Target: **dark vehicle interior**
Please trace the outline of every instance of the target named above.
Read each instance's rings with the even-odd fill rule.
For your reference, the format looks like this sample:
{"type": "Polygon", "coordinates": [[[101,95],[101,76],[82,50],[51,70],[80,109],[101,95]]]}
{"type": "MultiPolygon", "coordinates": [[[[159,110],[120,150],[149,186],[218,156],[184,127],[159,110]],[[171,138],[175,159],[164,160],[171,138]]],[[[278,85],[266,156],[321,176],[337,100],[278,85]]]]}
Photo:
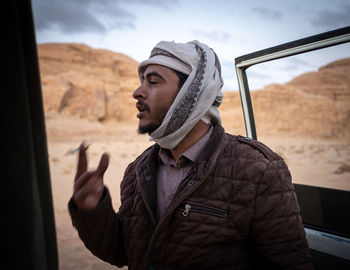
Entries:
{"type": "MultiPolygon", "coordinates": [[[[2,51],[4,64],[4,96],[1,100],[1,105],[4,124],[2,129],[5,136],[5,175],[2,180],[4,184],[1,197],[5,206],[5,214],[1,219],[2,235],[1,254],[1,269],[48,269],[53,270],[58,269],[57,245],[50,179],[50,175],[42,96],[35,36],[31,6],[31,0],[15,0],[5,2],[3,21],[3,44],[7,45],[2,51]]],[[[349,255],[350,247],[350,192],[340,190],[295,184],[295,187],[312,253],[313,262],[316,269],[350,269],[350,259],[349,255]]],[[[245,65],[246,61],[262,56],[267,56],[286,49],[297,48],[306,44],[330,39],[339,41],[334,42],[350,42],[350,27],[285,44],[237,58],[236,65],[239,74],[243,108],[245,115],[247,130],[247,136],[256,139],[256,133],[252,106],[250,99],[247,78],[245,71],[252,63],[245,65]],[[347,37],[341,41],[336,38],[340,36],[347,37]]]]}
{"type": "Polygon", "coordinates": [[[53,270],[58,269],[58,261],[54,218],[46,136],[37,53],[31,6],[31,1],[14,0],[6,2],[3,10],[2,25],[3,43],[7,46],[1,50],[4,70],[3,77],[5,94],[1,101],[4,119],[3,133],[5,134],[5,175],[2,180],[4,184],[1,197],[5,206],[5,216],[1,216],[2,231],[1,260],[1,269],[48,269],[53,270]]]}

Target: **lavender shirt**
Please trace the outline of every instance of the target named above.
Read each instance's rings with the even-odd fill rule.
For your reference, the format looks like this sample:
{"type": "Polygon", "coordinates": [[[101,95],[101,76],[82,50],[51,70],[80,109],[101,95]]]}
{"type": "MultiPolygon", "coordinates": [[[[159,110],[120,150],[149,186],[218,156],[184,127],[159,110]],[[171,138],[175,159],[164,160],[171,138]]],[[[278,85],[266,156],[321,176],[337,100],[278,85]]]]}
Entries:
{"type": "Polygon", "coordinates": [[[181,182],[186,176],[194,163],[205,146],[212,132],[213,128],[211,127],[209,131],[198,141],[188,149],[181,155],[177,161],[174,160],[171,155],[169,150],[161,148],[159,152],[159,164],[157,174],[157,216],[158,222],[161,217],[169,206],[176,192],[178,187],[181,182]]]}

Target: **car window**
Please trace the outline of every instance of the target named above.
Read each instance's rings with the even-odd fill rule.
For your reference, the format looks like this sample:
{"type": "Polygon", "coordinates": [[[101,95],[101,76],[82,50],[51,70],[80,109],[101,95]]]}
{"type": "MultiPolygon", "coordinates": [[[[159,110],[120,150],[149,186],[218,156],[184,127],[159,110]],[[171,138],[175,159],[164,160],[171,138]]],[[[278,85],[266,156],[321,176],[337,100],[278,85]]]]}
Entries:
{"type": "Polygon", "coordinates": [[[264,83],[260,90],[251,91],[251,96],[258,139],[270,146],[285,159],[291,171],[294,183],[298,183],[346,190],[350,190],[350,58],[350,44],[342,45],[324,49],[260,64],[252,67],[247,70],[248,81],[252,80],[252,86],[264,83]],[[258,75],[265,74],[277,74],[284,79],[276,83],[274,75],[266,78],[258,75]],[[349,53],[337,54],[332,58],[328,55],[333,55],[335,50],[349,53]],[[313,59],[325,59],[321,61],[313,61],[313,59]],[[323,62],[319,67],[315,62],[323,62]]]}

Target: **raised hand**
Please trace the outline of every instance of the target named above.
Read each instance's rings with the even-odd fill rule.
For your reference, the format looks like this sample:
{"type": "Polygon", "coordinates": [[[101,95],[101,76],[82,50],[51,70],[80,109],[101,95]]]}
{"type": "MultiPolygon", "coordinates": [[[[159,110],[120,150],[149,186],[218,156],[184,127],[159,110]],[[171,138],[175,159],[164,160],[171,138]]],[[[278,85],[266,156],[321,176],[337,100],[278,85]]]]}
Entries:
{"type": "Polygon", "coordinates": [[[107,153],[103,153],[100,160],[99,164],[96,170],[92,171],[87,171],[88,167],[88,162],[86,153],[88,146],[83,142],[80,148],[76,175],[75,174],[74,184],[73,201],[75,202],[79,209],[90,210],[96,207],[98,203],[102,196],[104,187],[103,180],[103,176],[105,172],[108,167],[109,161],[109,157],[107,153]]]}

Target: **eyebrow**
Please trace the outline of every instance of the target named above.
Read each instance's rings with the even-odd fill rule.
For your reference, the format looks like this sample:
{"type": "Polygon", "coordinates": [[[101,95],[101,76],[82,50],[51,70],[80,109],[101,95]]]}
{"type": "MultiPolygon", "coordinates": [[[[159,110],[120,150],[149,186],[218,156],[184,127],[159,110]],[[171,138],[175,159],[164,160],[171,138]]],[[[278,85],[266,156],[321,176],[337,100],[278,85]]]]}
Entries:
{"type": "MultiPolygon", "coordinates": [[[[165,78],[157,72],[153,71],[154,72],[150,72],[146,74],[146,78],[149,78],[153,76],[156,76],[163,80],[165,80],[165,78]]],[[[145,77],[144,74],[142,74],[142,78],[144,81],[145,77]]]]}

